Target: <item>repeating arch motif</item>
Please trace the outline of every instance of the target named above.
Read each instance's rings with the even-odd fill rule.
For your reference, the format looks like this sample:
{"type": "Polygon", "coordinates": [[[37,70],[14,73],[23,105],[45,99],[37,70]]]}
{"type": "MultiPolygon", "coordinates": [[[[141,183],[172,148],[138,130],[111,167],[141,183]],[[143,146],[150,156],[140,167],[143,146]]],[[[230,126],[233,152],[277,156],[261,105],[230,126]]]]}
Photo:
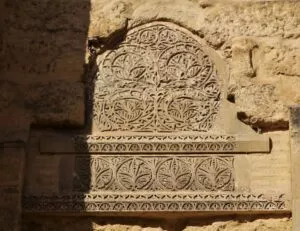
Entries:
{"type": "Polygon", "coordinates": [[[233,157],[228,156],[224,157],[216,156],[203,156],[199,157],[191,156],[135,156],[100,156],[94,155],[89,157],[83,156],[76,156],[75,166],[74,191],[79,192],[92,191],[90,192],[109,191],[135,192],[144,191],[152,192],[173,191],[209,191],[213,192],[220,191],[234,191],[233,157]],[[90,159],[90,165],[86,164],[90,159]]]}

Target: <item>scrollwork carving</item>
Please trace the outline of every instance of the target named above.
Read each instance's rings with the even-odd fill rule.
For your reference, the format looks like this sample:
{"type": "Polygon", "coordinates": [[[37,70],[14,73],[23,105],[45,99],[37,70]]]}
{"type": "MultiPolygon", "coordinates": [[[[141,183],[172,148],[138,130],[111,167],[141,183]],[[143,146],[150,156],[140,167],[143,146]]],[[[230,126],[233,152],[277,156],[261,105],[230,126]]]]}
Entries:
{"type": "Polygon", "coordinates": [[[93,119],[99,131],[143,131],[162,132],[185,131],[195,131],[208,132],[212,127],[219,110],[220,98],[220,81],[213,63],[208,54],[203,51],[202,45],[185,31],[177,27],[173,27],[168,24],[160,22],[142,26],[129,31],[124,40],[117,49],[109,51],[100,58],[99,71],[94,81],[93,119]]]}

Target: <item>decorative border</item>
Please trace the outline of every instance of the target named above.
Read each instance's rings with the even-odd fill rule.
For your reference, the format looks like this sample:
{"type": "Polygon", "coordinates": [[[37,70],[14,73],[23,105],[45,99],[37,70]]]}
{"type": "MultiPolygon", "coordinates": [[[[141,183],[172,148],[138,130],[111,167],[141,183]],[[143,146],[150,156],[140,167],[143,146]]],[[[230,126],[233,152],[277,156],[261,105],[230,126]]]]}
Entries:
{"type": "Polygon", "coordinates": [[[90,135],[86,136],[74,136],[75,149],[79,152],[85,152],[87,151],[93,153],[97,152],[106,153],[147,153],[151,152],[158,153],[195,153],[204,152],[208,153],[221,152],[230,152],[236,150],[235,136],[229,135],[186,135],[188,136],[180,135],[179,136],[173,135],[152,135],[144,136],[146,135],[136,136],[95,136],[90,135]]]}
{"type": "Polygon", "coordinates": [[[198,141],[235,141],[237,136],[233,135],[217,135],[211,134],[205,135],[207,134],[195,135],[174,135],[170,134],[160,135],[147,135],[141,134],[143,135],[127,135],[129,136],[123,135],[106,136],[104,135],[78,135],[74,137],[75,141],[80,142],[90,142],[109,141],[113,142],[120,141],[127,141],[131,142],[136,141],[140,142],[141,140],[154,141],[178,141],[176,142],[183,141],[187,142],[198,141]]]}
{"type": "Polygon", "coordinates": [[[181,153],[191,154],[204,153],[206,154],[211,153],[257,153],[255,152],[263,153],[270,152],[270,142],[268,137],[261,135],[227,135],[203,134],[195,135],[175,134],[173,135],[164,133],[156,135],[150,134],[148,135],[137,133],[133,135],[82,135],[59,137],[41,137],[40,142],[40,152],[43,153],[88,153],[111,154],[139,154],[170,153],[174,154],[181,153]]]}
{"type": "Polygon", "coordinates": [[[196,211],[200,212],[219,211],[278,211],[287,210],[285,196],[281,195],[268,199],[264,195],[242,194],[213,194],[181,193],[176,192],[172,193],[159,193],[153,194],[145,193],[141,194],[135,193],[129,193],[117,194],[112,192],[103,194],[88,194],[56,195],[39,195],[41,196],[28,195],[23,198],[23,208],[25,212],[172,212],[177,211],[181,212],[196,211]]]}
{"type": "Polygon", "coordinates": [[[223,143],[219,142],[191,143],[156,143],[144,142],[146,143],[140,142],[142,143],[79,143],[81,144],[76,143],[76,151],[81,152],[88,152],[95,153],[99,152],[104,153],[147,153],[151,152],[158,153],[218,153],[222,152],[226,153],[234,151],[236,148],[236,144],[231,142],[230,143],[224,142],[223,143]]]}

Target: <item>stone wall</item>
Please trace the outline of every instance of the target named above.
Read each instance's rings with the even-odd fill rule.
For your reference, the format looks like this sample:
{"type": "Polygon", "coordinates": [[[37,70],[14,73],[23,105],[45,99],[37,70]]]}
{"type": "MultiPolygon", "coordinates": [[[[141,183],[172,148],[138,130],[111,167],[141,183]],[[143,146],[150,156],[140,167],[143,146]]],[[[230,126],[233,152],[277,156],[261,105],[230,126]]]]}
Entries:
{"type": "MultiPolygon", "coordinates": [[[[155,21],[165,21],[174,23],[186,28],[201,38],[225,60],[230,71],[230,80],[228,88],[228,99],[237,110],[237,117],[248,126],[259,132],[268,134],[272,137],[275,149],[270,156],[254,155],[246,158],[250,177],[243,187],[251,187],[260,192],[272,188],[290,195],[290,177],[291,167],[288,130],[289,126],[289,106],[300,103],[300,1],[256,1],[246,0],[242,1],[170,0],[79,0],[0,0],[0,142],[4,151],[0,153],[1,168],[0,173],[0,190],[2,198],[15,198],[0,201],[0,230],[18,230],[20,222],[21,198],[24,176],[28,172],[32,173],[38,169],[23,170],[26,158],[24,157],[30,133],[30,127],[42,127],[46,129],[61,128],[69,130],[85,128],[86,118],[85,88],[90,76],[95,54],[99,54],[118,45],[128,30],[144,23],[155,21]]],[[[279,230],[291,230],[290,220],[259,221],[238,224],[233,222],[214,224],[210,227],[197,228],[188,226],[187,230],[234,230],[236,224],[238,230],[271,230],[282,226],[279,230]]],[[[28,224],[31,218],[24,217],[24,230],[50,230],[52,222],[36,225],[28,224]]],[[[140,227],[115,227],[105,226],[93,230],[140,230],[140,227]]],[[[54,167],[57,163],[55,158],[45,157],[46,163],[51,162],[54,167]]],[[[44,169],[44,176],[52,172],[44,169]]],[[[48,184],[41,179],[36,183],[48,184]]],[[[86,225],[91,226],[91,220],[87,220],[86,225]]]]}
{"type": "Polygon", "coordinates": [[[269,218],[261,216],[260,220],[252,216],[241,217],[238,216],[234,217],[224,217],[212,219],[208,217],[201,220],[195,219],[177,221],[173,219],[164,220],[164,219],[146,218],[142,220],[137,218],[131,217],[123,219],[119,218],[99,218],[95,217],[89,218],[69,218],[59,219],[61,218],[38,217],[34,219],[30,218],[24,219],[23,227],[22,231],[37,231],[41,230],[46,231],[54,230],[63,231],[71,230],[78,231],[84,230],[93,231],[159,231],[170,230],[199,231],[290,231],[292,226],[290,219],[277,217],[278,218],[269,218]]]}

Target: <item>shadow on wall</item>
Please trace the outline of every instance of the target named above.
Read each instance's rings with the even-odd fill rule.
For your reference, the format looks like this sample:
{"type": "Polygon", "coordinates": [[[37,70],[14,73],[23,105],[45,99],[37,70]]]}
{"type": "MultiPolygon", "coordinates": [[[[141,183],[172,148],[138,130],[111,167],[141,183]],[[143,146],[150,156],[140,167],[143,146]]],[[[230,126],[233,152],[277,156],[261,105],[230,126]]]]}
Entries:
{"type": "MultiPolygon", "coordinates": [[[[109,217],[99,218],[92,216],[100,214],[94,214],[87,217],[84,196],[90,190],[91,180],[90,158],[87,154],[88,150],[79,157],[84,157],[84,169],[76,169],[76,156],[72,154],[64,155],[64,153],[47,155],[41,153],[39,141],[42,136],[68,135],[73,134],[91,133],[94,85],[92,81],[99,69],[95,63],[97,55],[93,49],[90,50],[90,55],[87,65],[85,61],[87,53],[87,42],[90,47],[96,48],[104,43],[107,49],[111,49],[122,39],[123,31],[118,31],[102,41],[98,38],[88,39],[90,11],[90,0],[28,0],[24,1],[15,0],[13,1],[6,1],[5,6],[11,14],[9,18],[5,21],[7,30],[3,36],[6,45],[4,62],[1,68],[1,76],[18,86],[23,85],[19,88],[26,94],[23,102],[25,109],[31,111],[32,117],[31,134],[26,163],[23,207],[27,208],[38,203],[36,199],[43,195],[67,195],[74,192],[77,198],[76,202],[68,203],[67,208],[57,202],[54,206],[56,211],[61,209],[61,213],[51,214],[43,214],[38,211],[32,212],[28,209],[23,211],[22,226],[22,231],[48,231],[52,230],[61,231],[73,230],[88,231],[100,230],[96,227],[108,224],[116,224],[148,226],[155,227],[164,226],[165,220],[158,218],[133,218],[109,217]],[[85,114],[84,129],[72,129],[73,125],[80,125],[83,112],[85,114]],[[82,179],[76,179],[73,169],[84,171],[82,179]],[[80,100],[85,100],[85,107],[80,112],[80,100]],[[72,209],[77,211],[79,207],[83,213],[71,213],[72,209]],[[79,218],[71,215],[85,215],[79,218]],[[85,89],[85,93],[77,91],[85,89]]],[[[50,210],[50,204],[45,204],[40,209],[50,210]]]]}
{"type": "MultiPolygon", "coordinates": [[[[2,122],[3,118],[12,118],[17,122],[24,114],[28,115],[26,124],[32,124],[32,132],[36,131],[49,133],[50,127],[54,126],[64,132],[70,131],[70,127],[84,126],[84,118],[85,80],[86,76],[85,71],[86,46],[88,39],[88,33],[90,22],[90,13],[91,5],[90,0],[0,0],[1,12],[6,12],[0,16],[1,23],[0,56],[0,121],[0,131],[2,131],[2,123],[12,124],[10,120],[2,122]]],[[[40,191],[47,191],[47,185],[51,185],[52,176],[49,171],[51,165],[58,160],[61,168],[70,165],[68,158],[40,154],[37,147],[36,153],[27,152],[25,175],[32,171],[32,165],[36,166],[38,176],[32,179],[41,181],[34,186],[37,190],[36,195],[39,195],[40,191]],[[43,184],[44,188],[38,187],[43,184]]],[[[31,213],[23,213],[22,230],[27,230],[25,224],[27,219],[37,217],[31,213]]],[[[63,194],[66,186],[59,181],[59,193],[63,194]]],[[[26,177],[23,195],[28,193],[27,189],[28,177],[26,177]]],[[[45,223],[42,230],[50,230],[52,226],[45,223]]],[[[72,169],[67,169],[63,176],[72,175],[72,169]]],[[[28,230],[41,230],[33,225],[28,230]]],[[[81,201],[80,207],[84,209],[85,204],[81,201]]],[[[26,126],[22,119],[20,126],[26,126]]],[[[87,231],[92,230],[90,223],[87,231]]],[[[2,222],[0,218],[0,230],[2,222]]],[[[82,190],[81,194],[86,193],[82,190]]],[[[10,128],[13,130],[18,128],[10,128]]],[[[8,223],[10,221],[2,221],[8,223]]],[[[61,228],[55,230],[62,230],[61,228]]]]}
{"type": "Polygon", "coordinates": [[[17,130],[28,130],[28,124],[47,127],[60,126],[78,127],[84,125],[84,90],[86,46],[90,21],[90,0],[28,0],[24,1],[18,0],[3,0],[3,6],[1,10],[6,13],[1,16],[2,21],[0,39],[0,120],[0,133],[7,124],[11,125],[6,129],[17,130]],[[14,115],[13,120],[10,115],[14,115]],[[1,121],[6,120],[6,124],[1,121]]]}

